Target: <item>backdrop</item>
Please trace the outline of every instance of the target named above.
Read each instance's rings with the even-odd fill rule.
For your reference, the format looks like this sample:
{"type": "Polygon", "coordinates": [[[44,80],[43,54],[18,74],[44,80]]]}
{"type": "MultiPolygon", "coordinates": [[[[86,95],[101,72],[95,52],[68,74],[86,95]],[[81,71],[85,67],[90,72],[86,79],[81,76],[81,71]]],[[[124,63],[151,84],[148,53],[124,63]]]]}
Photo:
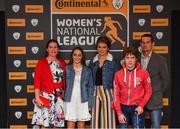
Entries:
{"type": "MultiPolygon", "coordinates": [[[[169,64],[169,50],[171,38],[170,35],[170,9],[168,0],[140,0],[136,1],[128,0],[55,0],[25,0],[21,1],[13,0],[7,0],[5,6],[6,14],[6,43],[7,85],[8,111],[7,115],[8,119],[8,127],[12,128],[21,127],[26,128],[31,127],[30,122],[31,122],[33,107],[32,99],[34,98],[34,89],[33,85],[34,69],[38,59],[44,55],[46,42],[51,38],[58,40],[61,48],[61,57],[67,60],[69,59],[70,53],[73,47],[78,46],[82,47],[86,54],[87,62],[96,54],[95,43],[98,36],[105,35],[109,37],[112,43],[111,52],[115,57],[118,60],[122,59],[122,50],[124,45],[127,46],[132,45],[138,48],[139,44],[139,40],[142,34],[147,33],[151,33],[155,39],[155,44],[154,51],[166,57],[169,64]]],[[[167,129],[169,125],[170,113],[169,99],[170,93],[170,87],[168,87],[163,100],[164,104],[164,118],[161,126],[167,129]]],[[[147,122],[149,122],[149,116],[147,113],[146,116],[147,122]]]]}

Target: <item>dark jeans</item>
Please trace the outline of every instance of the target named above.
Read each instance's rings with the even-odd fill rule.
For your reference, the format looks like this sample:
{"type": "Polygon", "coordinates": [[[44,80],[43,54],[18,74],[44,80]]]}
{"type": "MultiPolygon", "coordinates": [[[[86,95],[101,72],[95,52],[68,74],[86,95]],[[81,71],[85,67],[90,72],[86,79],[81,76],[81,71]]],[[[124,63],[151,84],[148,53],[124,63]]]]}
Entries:
{"type": "Polygon", "coordinates": [[[143,128],[145,127],[145,123],[144,116],[142,114],[138,115],[135,113],[135,108],[136,110],[137,106],[130,106],[122,105],[121,103],[121,108],[122,112],[126,118],[126,123],[124,124],[120,123],[119,126],[119,128],[128,128],[128,126],[131,122],[133,127],[133,128],[140,129],[138,128],[143,128]]]}

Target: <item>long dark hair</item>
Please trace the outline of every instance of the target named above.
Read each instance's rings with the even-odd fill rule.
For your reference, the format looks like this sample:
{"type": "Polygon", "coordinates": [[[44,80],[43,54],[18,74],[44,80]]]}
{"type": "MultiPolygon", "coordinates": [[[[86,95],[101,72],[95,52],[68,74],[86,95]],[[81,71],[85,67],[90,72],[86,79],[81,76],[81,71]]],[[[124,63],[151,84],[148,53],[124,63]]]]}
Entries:
{"type": "Polygon", "coordinates": [[[70,59],[69,64],[73,64],[73,54],[75,50],[77,50],[81,51],[82,55],[81,63],[84,67],[85,65],[85,55],[82,48],[80,47],[74,47],[71,53],[71,55],[70,59]]]}
{"type": "MultiPolygon", "coordinates": [[[[50,43],[53,42],[57,44],[59,50],[60,50],[60,46],[57,40],[53,39],[51,39],[47,42],[46,47],[46,49],[48,49],[50,43]]],[[[48,53],[47,50],[45,56],[47,57],[48,55],[48,53]]],[[[58,52],[57,57],[58,59],[60,55],[60,54],[58,52]]]]}

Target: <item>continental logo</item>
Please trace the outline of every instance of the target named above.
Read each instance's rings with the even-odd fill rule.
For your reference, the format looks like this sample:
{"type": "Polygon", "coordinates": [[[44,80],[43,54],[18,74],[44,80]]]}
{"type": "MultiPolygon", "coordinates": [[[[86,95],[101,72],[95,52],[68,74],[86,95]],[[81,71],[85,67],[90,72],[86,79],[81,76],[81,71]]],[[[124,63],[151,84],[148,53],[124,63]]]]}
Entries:
{"type": "Polygon", "coordinates": [[[103,3],[101,0],[56,0],[55,3],[56,8],[61,9],[65,8],[66,7],[70,8],[77,7],[84,8],[91,7],[89,8],[97,7],[101,7],[103,3]]]}
{"type": "Polygon", "coordinates": [[[27,85],[27,93],[34,93],[34,85],[27,85]]]}
{"type": "Polygon", "coordinates": [[[150,34],[150,32],[133,32],[133,40],[140,40],[142,35],[146,34],[150,34]]]}
{"type": "Polygon", "coordinates": [[[29,68],[35,68],[37,63],[38,63],[38,60],[26,60],[26,67],[29,68]]]}
{"type": "Polygon", "coordinates": [[[169,126],[167,125],[160,125],[160,128],[163,129],[169,129],[169,126]]]}
{"type": "Polygon", "coordinates": [[[11,27],[9,26],[15,26],[24,27],[25,25],[25,19],[7,19],[7,26],[11,27]]]}
{"type": "Polygon", "coordinates": [[[128,13],[129,7],[129,0],[51,0],[51,3],[52,15],[55,11],[55,13],[70,12],[102,12],[106,12],[107,14],[107,10],[109,12],[120,12],[127,18],[129,17],[128,13]]]}
{"type": "Polygon", "coordinates": [[[26,54],[26,47],[8,47],[8,54],[26,54]]]}
{"type": "Polygon", "coordinates": [[[154,45],[153,50],[155,53],[164,54],[168,54],[168,46],[155,46],[154,45]]]}
{"type": "Polygon", "coordinates": [[[9,106],[27,106],[27,98],[10,98],[9,101],[9,106]]]}
{"type": "Polygon", "coordinates": [[[44,33],[42,32],[26,32],[26,40],[44,40],[44,33]]]}
{"type": "Polygon", "coordinates": [[[163,98],[163,106],[169,106],[169,99],[167,98],[163,98]]]}
{"type": "Polygon", "coordinates": [[[32,119],[33,113],[33,111],[28,111],[27,114],[27,119],[32,119]]]}
{"type": "Polygon", "coordinates": [[[45,6],[41,5],[25,5],[25,12],[28,13],[43,13],[44,11],[43,7],[45,6]]]}
{"type": "Polygon", "coordinates": [[[9,80],[26,80],[27,78],[27,73],[25,72],[9,72],[9,80]]]}
{"type": "Polygon", "coordinates": [[[134,5],[133,8],[133,13],[151,13],[151,6],[149,5],[134,5]]]}
{"type": "Polygon", "coordinates": [[[168,18],[153,18],[155,19],[151,19],[151,26],[168,26],[169,25],[169,21],[168,18]]]}
{"type": "Polygon", "coordinates": [[[29,127],[26,125],[10,125],[10,129],[27,129],[29,127]]]}

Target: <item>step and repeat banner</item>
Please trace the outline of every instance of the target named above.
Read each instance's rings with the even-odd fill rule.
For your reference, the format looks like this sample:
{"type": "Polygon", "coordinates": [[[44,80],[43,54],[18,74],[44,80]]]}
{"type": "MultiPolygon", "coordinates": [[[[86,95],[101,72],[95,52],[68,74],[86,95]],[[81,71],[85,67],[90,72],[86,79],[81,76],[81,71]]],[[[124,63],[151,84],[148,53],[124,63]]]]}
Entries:
{"type": "MultiPolygon", "coordinates": [[[[69,59],[70,53],[73,47],[78,46],[82,47],[85,52],[87,58],[87,62],[91,58],[96,54],[96,49],[95,44],[98,37],[102,35],[109,37],[112,43],[111,52],[115,57],[118,60],[122,59],[122,53],[124,46],[132,45],[138,47],[140,37],[145,33],[150,33],[154,36],[156,44],[154,48],[155,52],[159,53],[166,57],[169,61],[169,48],[171,39],[170,34],[170,10],[168,0],[100,0],[6,0],[6,50],[7,78],[8,118],[8,127],[13,128],[28,128],[32,127],[31,122],[33,111],[34,86],[33,85],[34,69],[39,58],[45,55],[45,47],[48,40],[52,38],[58,40],[61,48],[61,57],[67,60],[69,59]]],[[[164,104],[164,118],[161,127],[168,128],[170,117],[170,104],[169,100],[170,94],[170,88],[169,86],[163,100],[164,104]]],[[[149,114],[146,112],[146,118],[149,122],[149,114]]]]}

